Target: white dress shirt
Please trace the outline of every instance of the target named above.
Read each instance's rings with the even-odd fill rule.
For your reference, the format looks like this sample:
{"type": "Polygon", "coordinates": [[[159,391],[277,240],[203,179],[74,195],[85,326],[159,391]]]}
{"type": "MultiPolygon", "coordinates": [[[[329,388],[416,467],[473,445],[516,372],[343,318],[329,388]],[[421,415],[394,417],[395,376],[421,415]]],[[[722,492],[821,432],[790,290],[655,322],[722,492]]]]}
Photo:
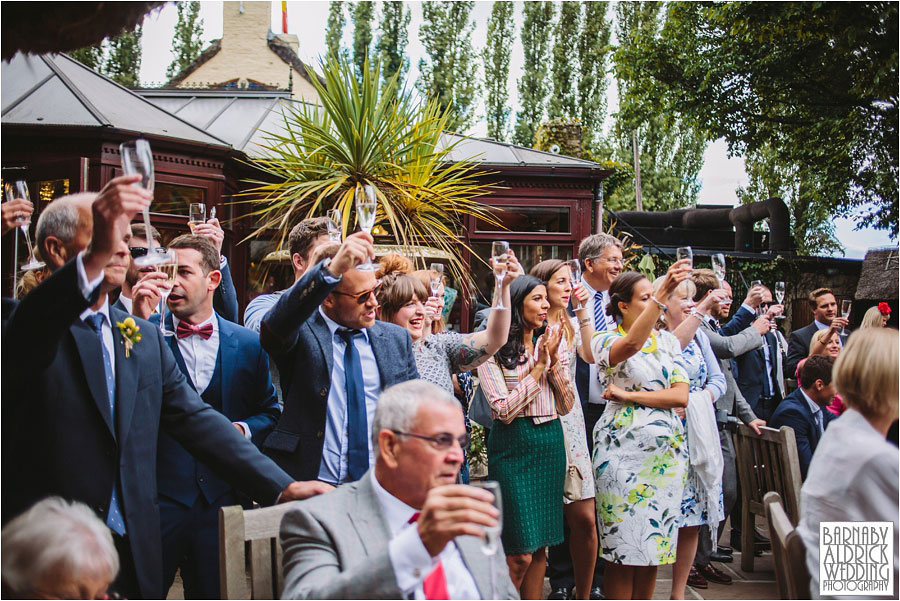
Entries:
{"type": "MultiPolygon", "coordinates": [[[[331,383],[327,400],[326,420],[323,450],[318,479],[335,486],[346,481],[348,470],[348,420],[344,358],[346,347],[344,340],[336,333],[342,326],[328,318],[319,306],[319,312],[325,321],[331,334],[333,351],[332,360],[331,383]]],[[[362,336],[355,336],[353,340],[360,357],[363,379],[367,419],[367,432],[369,432],[374,419],[376,403],[381,390],[381,378],[377,363],[369,339],[367,329],[362,329],[362,336]]],[[[374,465],[374,457],[371,436],[366,435],[370,467],[374,465]]]]}
{"type": "MultiPolygon", "coordinates": [[[[112,325],[109,314],[109,306],[108,299],[104,299],[104,303],[100,309],[96,311],[90,308],[83,311],[79,317],[83,322],[87,317],[96,313],[102,313],[105,317],[101,328],[102,342],[109,355],[112,372],[115,373],[115,368],[116,362],[112,325]]],[[[92,281],[88,281],[86,273],[83,264],[83,250],[76,255],[76,269],[78,274],[79,286],[81,292],[86,300],[90,300],[93,290],[102,283],[104,276],[103,272],[92,281]]]]}
{"type": "MultiPolygon", "coordinates": [[[[602,396],[605,391],[604,387],[600,382],[596,363],[589,364],[590,371],[589,380],[589,397],[588,402],[595,404],[605,404],[606,400],[602,396]]],[[[591,320],[592,326],[596,326],[593,322],[594,316],[594,302],[597,291],[590,286],[582,276],[581,284],[589,294],[586,306],[591,320]]],[[[604,304],[608,304],[609,300],[608,292],[601,292],[604,304]]],[[[611,318],[603,312],[609,329],[611,318]]]]}
{"type": "Polygon", "coordinates": [[[404,594],[415,599],[425,599],[423,584],[425,579],[441,560],[450,599],[481,599],[476,583],[465,563],[455,542],[449,542],[437,557],[432,558],[419,537],[415,523],[410,524],[410,520],[417,510],[404,503],[389,493],[378,482],[373,469],[369,475],[374,490],[391,533],[391,540],[388,546],[389,555],[398,586],[404,594]]]}
{"type": "MultiPolygon", "coordinates": [[[[211,337],[205,341],[200,335],[193,335],[183,338],[176,338],[178,346],[183,358],[189,375],[198,394],[202,394],[208,386],[214,373],[219,347],[219,324],[214,311],[209,318],[198,324],[191,324],[200,327],[211,324],[213,329],[211,337]]],[[[173,325],[176,330],[181,320],[173,315],[173,325]]]]}
{"type": "Polygon", "coordinates": [[[128,313],[133,313],[133,299],[125,296],[121,293],[118,300],[122,303],[128,313]]]}
{"type": "Polygon", "coordinates": [[[819,599],[820,522],[872,521],[893,523],[893,561],[894,583],[893,598],[897,598],[900,579],[898,555],[900,524],[898,520],[898,479],[898,450],[858,412],[851,408],[831,423],[818,444],[809,467],[808,475],[801,489],[800,518],[797,530],[805,544],[807,555],[806,561],[811,577],[811,598],[819,599]]]}

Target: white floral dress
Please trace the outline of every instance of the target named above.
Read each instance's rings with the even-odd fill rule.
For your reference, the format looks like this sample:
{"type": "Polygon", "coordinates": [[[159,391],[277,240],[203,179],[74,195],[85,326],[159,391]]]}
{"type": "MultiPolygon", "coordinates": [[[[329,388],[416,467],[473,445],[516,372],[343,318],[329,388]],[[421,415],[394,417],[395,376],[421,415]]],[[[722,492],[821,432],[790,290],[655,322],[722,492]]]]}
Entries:
{"type": "MultiPolygon", "coordinates": [[[[707,514],[705,498],[706,492],[700,484],[694,471],[689,464],[681,505],[682,520],[680,527],[700,526],[711,522],[707,514]]],[[[709,377],[709,371],[701,349],[695,340],[692,340],[682,353],[679,363],[684,369],[690,381],[690,393],[705,390],[709,377]]],[[[724,520],[724,507],[721,480],[711,493],[713,498],[718,497],[718,515],[714,521],[719,522],[724,520]]]]}
{"type": "MultiPolygon", "coordinates": [[[[577,466],[583,478],[582,485],[581,500],[594,498],[595,492],[595,485],[591,460],[588,449],[583,411],[580,400],[577,396],[577,387],[576,390],[576,398],[572,408],[567,414],[560,415],[567,451],[567,458],[568,462],[577,466]]],[[[575,334],[572,344],[568,349],[571,382],[575,382],[576,357],[577,351],[581,347],[582,341],[577,318],[572,317],[572,323],[575,334]]],[[[573,502],[564,497],[564,504],[573,502]]]]}
{"type": "MultiPolygon", "coordinates": [[[[633,403],[609,402],[594,430],[593,464],[595,473],[601,556],[608,561],[620,564],[641,566],[673,564],[675,560],[677,533],[681,520],[681,503],[688,463],[684,426],[678,416],[671,409],[656,409],[633,403]]],[[[625,361],[615,365],[609,365],[609,347],[625,332],[619,331],[597,332],[592,340],[592,350],[602,385],[614,384],[627,391],[655,391],[670,388],[673,384],[690,382],[677,362],[682,350],[676,338],[666,331],[654,332],[640,351],[625,361]]]]}

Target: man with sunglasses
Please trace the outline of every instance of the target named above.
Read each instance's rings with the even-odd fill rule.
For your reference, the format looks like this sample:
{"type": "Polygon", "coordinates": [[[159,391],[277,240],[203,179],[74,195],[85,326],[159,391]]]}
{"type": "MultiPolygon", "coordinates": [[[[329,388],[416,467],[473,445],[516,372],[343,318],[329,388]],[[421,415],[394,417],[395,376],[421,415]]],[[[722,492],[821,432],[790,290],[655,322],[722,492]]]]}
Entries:
{"type": "Polygon", "coordinates": [[[480,551],[485,528],[498,525],[499,515],[490,492],[470,486],[455,484],[469,439],[458,401],[442,389],[421,379],[392,386],[380,395],[370,437],[376,450],[374,466],[359,481],[339,487],[320,502],[306,501],[295,504],[282,521],[280,538],[283,549],[284,581],[283,598],[344,599],[509,599],[520,597],[511,582],[502,547],[489,557],[480,551]]]}
{"type": "Polygon", "coordinates": [[[774,328],[774,318],[783,312],[783,306],[773,303],[772,292],[766,287],[761,285],[757,287],[761,295],[760,311],[764,312],[772,328],[763,335],[763,345],[735,358],[736,368],[735,379],[742,394],[758,417],[767,421],[784,396],[785,392],[783,365],[787,350],[787,344],[779,331],[774,328]]]}
{"type": "Polygon", "coordinates": [[[317,252],[320,262],[309,270],[282,295],[263,320],[260,329],[260,342],[278,368],[284,400],[283,415],[263,445],[265,452],[290,474],[303,474],[307,480],[317,479],[332,485],[358,480],[372,464],[374,456],[369,431],[379,394],[386,387],[418,377],[410,336],[404,328],[376,320],[378,282],[373,271],[362,271],[355,268],[374,255],[371,235],[360,232],[347,237],[343,244],[320,248],[317,252]]]}

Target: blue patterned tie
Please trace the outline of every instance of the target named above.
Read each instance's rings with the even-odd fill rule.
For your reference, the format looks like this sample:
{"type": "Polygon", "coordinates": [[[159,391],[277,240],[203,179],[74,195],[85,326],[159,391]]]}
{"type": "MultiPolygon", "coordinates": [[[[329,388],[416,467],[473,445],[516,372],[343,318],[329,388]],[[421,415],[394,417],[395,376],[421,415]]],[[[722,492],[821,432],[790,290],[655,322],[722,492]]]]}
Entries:
{"type": "Polygon", "coordinates": [[[348,481],[358,481],[369,468],[368,447],[368,429],[364,387],[360,356],[353,342],[354,337],[363,334],[358,330],[345,328],[337,329],[338,335],[342,338],[346,345],[344,356],[344,368],[346,384],[348,424],[348,481]]]}
{"type": "MultiPolygon", "coordinates": [[[[112,420],[115,424],[115,401],[116,395],[115,378],[112,368],[110,354],[103,341],[102,327],[106,318],[103,313],[97,313],[87,317],[85,321],[89,324],[99,338],[103,356],[107,390],[112,420]]],[[[117,475],[113,485],[106,525],[120,536],[124,536],[125,530],[124,520],[120,510],[117,498],[118,476],[118,465],[115,470],[117,475]]]]}
{"type": "Polygon", "coordinates": [[[593,313],[594,311],[594,329],[598,332],[607,330],[607,324],[605,312],[604,293],[602,292],[596,292],[594,296],[593,313]]]}

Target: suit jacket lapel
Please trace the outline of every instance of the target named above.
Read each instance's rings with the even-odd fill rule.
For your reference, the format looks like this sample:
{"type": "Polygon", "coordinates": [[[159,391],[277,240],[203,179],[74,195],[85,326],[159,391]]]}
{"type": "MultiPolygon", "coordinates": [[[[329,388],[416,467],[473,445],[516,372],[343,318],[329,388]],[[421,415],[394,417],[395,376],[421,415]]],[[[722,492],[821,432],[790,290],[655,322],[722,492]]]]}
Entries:
{"type": "Polygon", "coordinates": [[[378,343],[381,336],[381,332],[378,328],[378,321],[373,326],[367,329],[371,348],[375,357],[377,366],[378,364],[381,389],[385,387],[384,377],[387,370],[383,368],[384,363],[382,363],[379,350],[382,345],[378,343]]]}
{"type": "Polygon", "coordinates": [[[120,448],[124,443],[129,431],[135,406],[137,385],[139,377],[140,357],[135,355],[140,342],[133,347],[128,358],[125,357],[122,335],[115,323],[124,321],[130,314],[110,306],[110,318],[113,328],[113,333],[116,367],[116,420],[120,448]]]}
{"type": "MultiPolygon", "coordinates": [[[[490,567],[493,557],[483,555],[480,546],[482,541],[478,538],[470,536],[461,536],[454,539],[465,564],[472,576],[479,591],[481,599],[489,599],[491,594],[490,585],[490,567]]],[[[495,578],[502,575],[495,573],[495,578]]]]}
{"type": "Polygon", "coordinates": [[[310,327],[319,344],[324,357],[324,360],[327,367],[327,380],[330,381],[330,377],[333,367],[333,353],[332,336],[327,324],[317,309],[314,313],[312,320],[310,322],[310,327]]]}
{"type": "Polygon", "coordinates": [[[227,376],[233,373],[233,365],[237,358],[239,350],[231,329],[230,325],[226,325],[226,321],[217,314],[218,325],[219,329],[219,347],[217,351],[221,361],[220,368],[220,376],[221,404],[220,410],[224,415],[229,415],[230,386],[226,385],[227,376]]]}
{"type": "MultiPolygon", "coordinates": [[[[165,337],[165,341],[168,345],[173,354],[173,355],[180,370],[192,388],[196,390],[196,387],[187,369],[186,364],[180,350],[177,340],[177,336],[176,335],[165,337]]],[[[170,312],[166,320],[166,326],[170,331],[174,331],[174,321],[170,312]]]]}
{"type": "MultiPolygon", "coordinates": [[[[100,341],[93,329],[79,319],[69,328],[74,339],[88,386],[98,410],[112,435],[115,439],[116,429],[112,420],[109,401],[109,397],[105,380],[105,374],[104,363],[100,341]]],[[[113,337],[115,343],[116,337],[116,329],[113,323],[114,330],[113,337]]]]}
{"type": "Polygon", "coordinates": [[[356,498],[356,505],[353,511],[349,516],[350,520],[354,525],[366,555],[374,556],[385,551],[391,536],[390,530],[381,510],[381,506],[376,496],[370,480],[372,470],[370,470],[357,482],[358,492],[356,498]]]}

